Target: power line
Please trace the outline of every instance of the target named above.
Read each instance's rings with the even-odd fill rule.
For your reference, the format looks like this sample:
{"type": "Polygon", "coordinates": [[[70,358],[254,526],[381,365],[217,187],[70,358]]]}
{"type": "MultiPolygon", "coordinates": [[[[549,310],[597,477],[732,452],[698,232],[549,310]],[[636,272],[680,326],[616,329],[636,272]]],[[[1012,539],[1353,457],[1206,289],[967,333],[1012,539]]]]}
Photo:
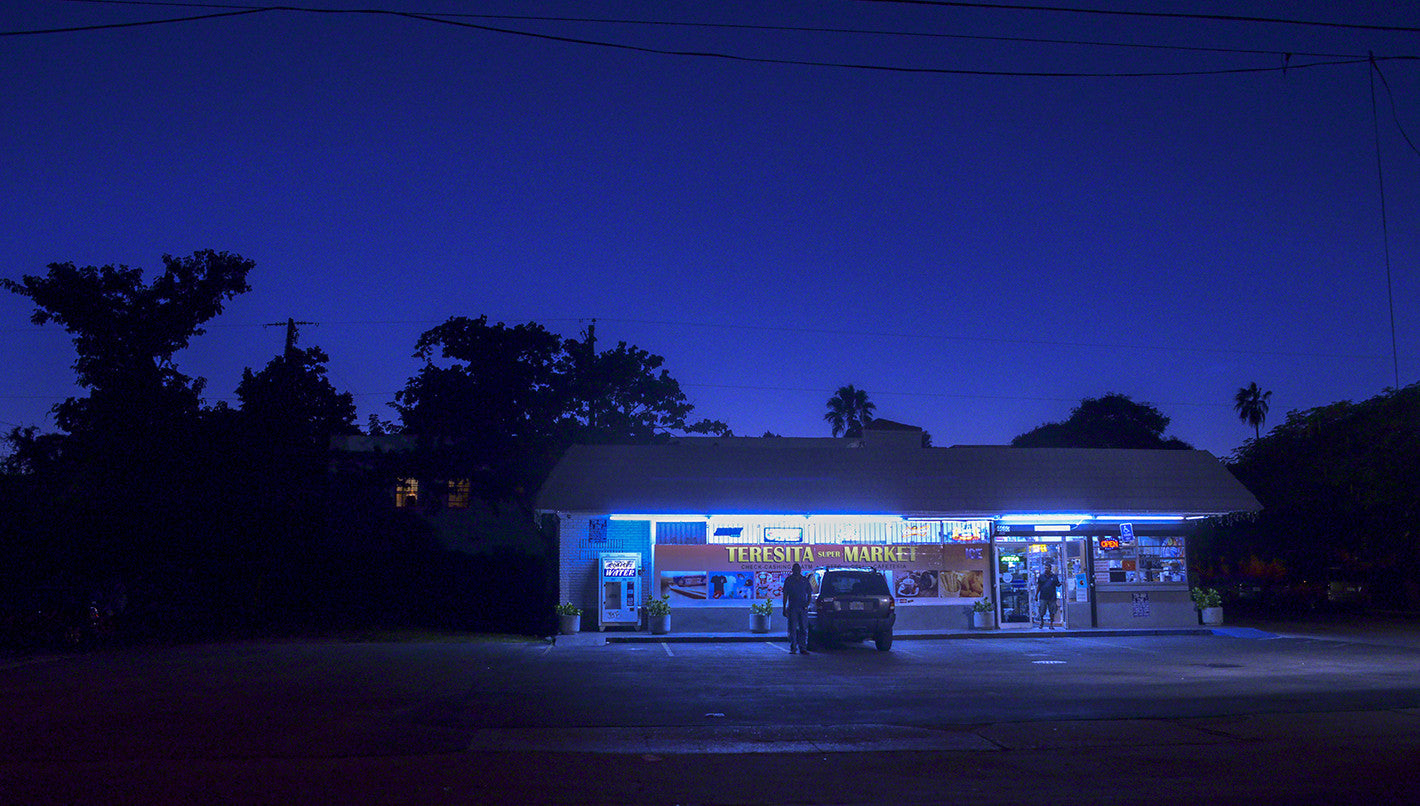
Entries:
{"type": "Polygon", "coordinates": [[[1090,342],[1075,342],[1041,339],[1016,339],[1000,337],[951,335],[935,333],[909,333],[885,331],[845,330],[821,328],[800,328],[784,326],[757,325],[608,318],[601,317],[599,321],[662,326],[684,326],[795,333],[830,336],[859,336],[877,338],[916,339],[939,340],[1117,350],[1121,349],[1216,354],[1238,354],[1280,357],[1378,360],[1376,355],[1315,353],[1290,351],[1268,351],[1233,348],[1219,348],[1090,342]]]}
{"type": "MultiPolygon", "coordinates": [[[[664,327],[691,327],[713,329],[792,333],[821,336],[856,336],[878,338],[955,341],[1088,349],[1135,350],[1223,355],[1249,355],[1291,358],[1314,358],[1344,360],[1382,360],[1382,356],[1372,354],[1269,350],[1259,350],[1131,343],[1082,342],[1045,339],[1026,339],[1002,337],[845,329],[795,327],[780,325],[752,325],[717,322],[662,320],[608,317],[597,317],[597,321],[664,327]]],[[[324,320],[322,324],[328,327],[364,327],[382,325],[426,327],[443,323],[446,319],[413,319],[409,320],[324,320]]],[[[209,330],[239,328],[268,327],[266,323],[215,323],[205,323],[204,328],[209,330]]],[[[542,323],[587,321],[588,317],[554,317],[540,319],[542,323]]],[[[39,332],[35,327],[25,328],[0,328],[0,332],[39,332]]]]}
{"type": "Polygon", "coordinates": [[[953,0],[858,0],[859,2],[1012,11],[1026,11],[1164,19],[1183,19],[1209,21],[1257,23],[1355,30],[1410,33],[1420,33],[1420,27],[1348,23],[1257,16],[1174,12],[1151,12],[1131,10],[1088,8],[979,2],[957,2],[953,0]]]}
{"type": "MultiPolygon", "coordinates": [[[[916,397],[940,399],[1006,400],[1078,403],[1080,398],[1071,398],[1043,396],[990,394],[970,394],[910,391],[911,392],[886,391],[877,388],[871,393],[875,396],[916,397]]],[[[781,392],[833,394],[838,390],[827,388],[791,387],[777,387],[754,385],[702,384],[692,383],[679,383],[684,387],[774,392],[781,392]]],[[[1162,406],[1223,407],[1232,408],[1233,404],[1228,402],[1212,403],[1150,401],[1149,405],[1162,406]]]]}
{"type": "MultiPolygon", "coordinates": [[[[799,327],[779,325],[752,325],[714,322],[638,319],[598,316],[597,321],[627,324],[793,333],[810,335],[957,341],[1114,350],[1125,349],[1170,352],[1186,352],[1225,355],[1251,355],[1294,358],[1319,358],[1343,360],[1381,360],[1381,356],[1373,354],[1254,350],[1239,348],[1217,348],[1170,345],[1107,343],[942,334],[799,327]]],[[[420,320],[325,320],[326,326],[414,325],[423,326],[439,324],[446,320],[424,319],[420,320]]],[[[583,322],[589,317],[543,317],[540,322],[583,322]]],[[[207,328],[236,327],[256,327],[261,325],[241,323],[211,323],[207,328]]]]}
{"type": "MultiPolygon", "coordinates": [[[[631,26],[801,33],[822,33],[911,38],[1063,45],[1208,53],[1220,53],[1287,57],[1298,56],[1321,58],[1357,58],[1362,54],[1246,48],[1234,48],[1093,40],[1050,38],[836,27],[678,21],[604,17],[584,17],[529,15],[421,12],[425,15],[442,18],[622,25],[631,26]]],[[[117,5],[265,10],[267,6],[208,3],[164,2],[157,0],[69,0],[75,2],[117,5]]]]}
{"type": "Polygon", "coordinates": [[[1392,352],[1395,384],[1394,389],[1399,392],[1400,387],[1398,371],[1398,360],[1391,266],[1388,232],[1386,199],[1380,142],[1378,115],[1375,87],[1375,69],[1368,69],[1370,96],[1373,115],[1373,125],[1380,206],[1380,214],[1390,320],[1390,327],[1392,338],[1392,352]]]}
{"type": "Polygon", "coordinates": [[[8,37],[83,32],[169,24],[238,16],[265,12],[270,9],[261,8],[257,9],[247,9],[201,15],[153,20],[116,23],[108,23],[45,29],[36,29],[12,31],[0,31],[0,37],[8,37]]]}
{"type": "Polygon", "coordinates": [[[1379,77],[1390,101],[1393,120],[1400,134],[1412,151],[1420,156],[1420,150],[1411,139],[1400,120],[1394,94],[1384,74],[1373,60],[1371,66],[1374,76],[1379,77]]]}
{"type": "MultiPolygon", "coordinates": [[[[326,9],[291,6],[270,6],[231,13],[261,13],[279,11],[319,14],[340,14],[388,16],[540,40],[656,55],[690,58],[703,58],[748,63],[844,69],[904,74],[1034,78],[1145,78],[1190,77],[1255,74],[1362,63],[1368,60],[1362,57],[1264,67],[1245,67],[1174,71],[1124,71],[1106,72],[993,70],[957,68],[915,67],[853,62],[837,62],[748,56],[714,51],[670,49],[542,33],[462,21],[428,14],[380,9],[326,9]]],[[[79,27],[74,30],[98,30],[133,26],[138,23],[122,23],[79,27]]],[[[67,32],[61,28],[47,31],[0,32],[0,36],[67,32]]],[[[144,24],[185,21],[192,18],[178,18],[173,20],[149,21],[144,24]]],[[[1420,57],[1377,57],[1385,59],[1420,59],[1420,57]]]]}

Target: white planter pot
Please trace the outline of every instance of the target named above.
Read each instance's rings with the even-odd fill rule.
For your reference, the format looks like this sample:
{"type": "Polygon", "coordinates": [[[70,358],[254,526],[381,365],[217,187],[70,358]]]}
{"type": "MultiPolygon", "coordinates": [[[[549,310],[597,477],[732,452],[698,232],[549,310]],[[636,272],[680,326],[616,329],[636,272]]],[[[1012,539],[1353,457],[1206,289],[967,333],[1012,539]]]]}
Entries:
{"type": "Polygon", "coordinates": [[[752,613],[750,616],[750,632],[762,634],[770,632],[771,626],[771,616],[767,614],[760,614],[752,613]]]}
{"type": "Polygon", "coordinates": [[[665,634],[669,632],[670,628],[670,614],[664,615],[648,615],[648,626],[652,634],[665,634]]]}
{"type": "Polygon", "coordinates": [[[580,615],[563,615],[559,614],[559,634],[568,635],[580,632],[580,615]]]}
{"type": "Polygon", "coordinates": [[[1201,609],[1202,619],[1202,623],[1206,626],[1219,626],[1223,624],[1223,607],[1210,607],[1201,609]]]}
{"type": "Polygon", "coordinates": [[[993,629],[996,627],[995,614],[989,611],[973,611],[972,616],[972,627],[978,629],[993,629]]]}

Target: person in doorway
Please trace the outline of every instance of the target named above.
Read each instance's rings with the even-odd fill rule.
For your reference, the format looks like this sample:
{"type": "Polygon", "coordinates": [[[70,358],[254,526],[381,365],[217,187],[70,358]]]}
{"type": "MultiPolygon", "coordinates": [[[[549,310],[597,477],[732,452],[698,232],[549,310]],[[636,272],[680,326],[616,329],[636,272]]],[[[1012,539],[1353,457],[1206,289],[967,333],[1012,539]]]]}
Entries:
{"type": "Polygon", "coordinates": [[[1060,580],[1053,571],[1052,565],[1047,562],[1038,576],[1036,582],[1040,616],[1039,628],[1044,629],[1047,625],[1054,630],[1054,618],[1057,601],[1057,589],[1060,584],[1060,580]]]}
{"type": "Polygon", "coordinates": [[[788,622],[789,653],[808,654],[807,612],[811,596],[810,582],[802,573],[800,563],[794,563],[790,574],[784,581],[782,599],[782,612],[788,622]]]}

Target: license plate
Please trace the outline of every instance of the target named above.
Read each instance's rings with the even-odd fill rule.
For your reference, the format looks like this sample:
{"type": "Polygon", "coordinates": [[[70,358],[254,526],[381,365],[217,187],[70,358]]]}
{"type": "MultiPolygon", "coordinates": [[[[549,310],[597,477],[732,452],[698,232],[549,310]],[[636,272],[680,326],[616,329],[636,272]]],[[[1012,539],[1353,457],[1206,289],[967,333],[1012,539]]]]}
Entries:
{"type": "Polygon", "coordinates": [[[864,610],[864,602],[850,602],[850,610],[864,610]]]}

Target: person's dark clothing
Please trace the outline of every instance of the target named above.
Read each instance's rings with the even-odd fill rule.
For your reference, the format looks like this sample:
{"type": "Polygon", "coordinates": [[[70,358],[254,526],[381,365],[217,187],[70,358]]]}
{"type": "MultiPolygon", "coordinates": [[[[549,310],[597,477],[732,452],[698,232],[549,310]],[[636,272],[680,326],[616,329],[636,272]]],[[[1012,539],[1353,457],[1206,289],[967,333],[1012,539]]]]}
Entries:
{"type": "Polygon", "coordinates": [[[782,599],[784,614],[787,621],[790,652],[807,652],[807,612],[812,593],[809,580],[801,574],[791,573],[784,581],[782,599]]]}
{"type": "Polygon", "coordinates": [[[1040,574],[1037,579],[1037,584],[1039,616],[1039,625],[1043,630],[1047,625],[1054,630],[1055,605],[1057,598],[1057,588],[1060,584],[1060,580],[1052,570],[1047,569],[1040,574]]]}
{"type": "Polygon", "coordinates": [[[798,652],[807,653],[808,632],[807,627],[807,608],[788,608],[786,611],[790,649],[791,654],[798,652]]]}
{"type": "Polygon", "coordinates": [[[808,578],[801,574],[791,574],[785,578],[783,589],[783,604],[786,609],[795,607],[807,609],[812,595],[811,587],[808,578]]]}
{"type": "Polygon", "coordinates": [[[1039,597],[1042,601],[1053,602],[1057,599],[1057,589],[1060,584],[1060,579],[1052,570],[1045,570],[1037,577],[1037,589],[1039,597]]]}

